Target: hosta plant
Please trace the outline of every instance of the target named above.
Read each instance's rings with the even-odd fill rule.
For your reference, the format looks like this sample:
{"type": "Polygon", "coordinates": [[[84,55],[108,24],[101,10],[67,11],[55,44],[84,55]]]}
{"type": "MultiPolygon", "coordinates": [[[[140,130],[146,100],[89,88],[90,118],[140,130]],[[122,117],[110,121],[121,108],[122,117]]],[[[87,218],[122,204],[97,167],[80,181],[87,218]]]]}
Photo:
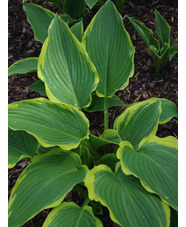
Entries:
{"type": "Polygon", "coordinates": [[[155,67],[156,74],[158,74],[160,69],[164,68],[166,66],[167,62],[171,60],[178,51],[178,45],[176,44],[171,46],[170,39],[170,30],[171,30],[169,25],[157,10],[155,10],[156,26],[156,31],[160,41],[157,40],[153,35],[153,34],[152,30],[143,25],[139,22],[133,18],[129,17],[128,18],[129,20],[140,35],[148,47],[152,55],[155,67]]]}
{"type": "MultiPolygon", "coordinates": [[[[116,118],[112,129],[108,129],[108,107],[111,99],[116,99],[115,92],[125,88],[134,72],[134,48],[125,29],[120,15],[111,1],[107,1],[94,17],[82,37],[82,41],[78,40],[66,23],[56,14],[49,27],[48,35],[44,43],[36,66],[38,75],[45,87],[46,98],[38,98],[16,102],[9,105],[9,168],[14,167],[17,162],[25,158],[30,158],[31,162],[21,174],[12,190],[9,201],[9,227],[17,227],[22,225],[44,209],[52,208],[42,227],[55,226],[87,226],[104,226],[97,215],[101,215],[103,206],[109,210],[110,218],[116,223],[125,227],[137,226],[142,227],[169,226],[172,212],[177,213],[177,139],[171,136],[160,138],[156,135],[159,124],[164,124],[177,115],[177,109],[175,104],[165,99],[154,98],[128,106],[121,115],[116,118]],[[89,121],[83,111],[96,110],[104,109],[104,131],[100,137],[93,136],[89,130],[89,121]],[[64,201],[65,197],[72,189],[77,190],[84,199],[84,204],[78,205],[74,202],[64,201]],[[104,155],[100,150],[102,146],[106,147],[104,155]],[[112,150],[106,146],[112,144],[112,150]]],[[[23,67],[23,71],[30,70],[23,67]]]]}

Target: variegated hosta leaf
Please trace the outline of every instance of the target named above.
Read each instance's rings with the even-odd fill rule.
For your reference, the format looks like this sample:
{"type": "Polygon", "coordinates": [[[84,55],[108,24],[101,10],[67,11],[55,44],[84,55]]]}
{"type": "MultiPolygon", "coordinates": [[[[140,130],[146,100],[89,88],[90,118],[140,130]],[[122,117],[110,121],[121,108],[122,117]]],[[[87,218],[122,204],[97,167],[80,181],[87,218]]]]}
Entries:
{"type": "Polygon", "coordinates": [[[178,112],[176,104],[175,104],[172,102],[166,99],[161,99],[161,104],[162,110],[159,121],[159,124],[163,124],[166,123],[174,117],[178,117],[178,112]]]}
{"type": "Polygon", "coordinates": [[[30,58],[28,58],[20,60],[11,65],[8,69],[8,76],[10,76],[22,74],[34,72],[38,72],[37,71],[38,58],[34,57],[30,58]]]}
{"type": "Polygon", "coordinates": [[[33,160],[21,174],[12,190],[9,202],[9,226],[19,227],[23,225],[27,221],[33,217],[42,210],[45,209],[58,206],[64,198],[69,191],[77,184],[84,180],[87,172],[87,167],[81,165],[81,161],[78,155],[70,151],[64,151],[59,148],[56,148],[46,154],[42,155],[35,156],[33,160]]]}
{"type": "Polygon", "coordinates": [[[134,70],[134,48],[131,42],[130,38],[123,25],[123,21],[121,16],[112,2],[108,0],[102,8],[98,12],[94,17],[89,25],[86,30],[83,37],[83,42],[91,60],[95,66],[98,72],[100,79],[99,83],[96,89],[98,95],[103,97],[108,97],[113,95],[118,90],[124,89],[128,85],[129,77],[133,76],[134,70]]]}
{"type": "Polygon", "coordinates": [[[163,201],[165,201],[175,209],[177,209],[178,197],[178,160],[177,143],[177,139],[173,137],[159,138],[155,136],[150,136],[143,139],[139,145],[139,149],[134,149],[129,142],[122,142],[117,152],[117,156],[121,161],[122,170],[128,175],[132,174],[140,179],[143,185],[147,191],[155,193],[159,195],[163,201]]]}
{"type": "Polygon", "coordinates": [[[138,179],[132,176],[128,176],[123,173],[119,164],[116,168],[116,172],[112,172],[110,168],[105,165],[100,165],[95,167],[90,171],[88,173],[85,179],[85,185],[88,189],[89,196],[91,200],[99,201],[100,202],[109,209],[110,213],[111,219],[122,226],[126,226],[149,227],[160,227],[158,226],[168,227],[170,222],[170,211],[168,205],[164,204],[157,196],[147,192],[141,185],[138,179]]]}
{"type": "Polygon", "coordinates": [[[50,100],[76,106],[80,109],[90,104],[90,99],[92,91],[96,88],[99,78],[96,70],[89,58],[88,55],[82,45],[73,34],[66,24],[56,15],[49,29],[49,35],[43,46],[41,53],[39,57],[38,70],[38,74],[39,78],[45,82],[46,90],[48,96],[50,100]]]}
{"type": "Polygon", "coordinates": [[[161,44],[163,47],[164,43],[166,43],[170,44],[170,32],[171,30],[169,25],[157,10],[155,10],[156,24],[156,30],[158,35],[160,39],[161,44]]]}
{"type": "Polygon", "coordinates": [[[25,158],[32,158],[35,154],[39,146],[38,141],[31,135],[24,131],[14,131],[10,129],[8,129],[8,166],[9,168],[13,168],[18,161],[25,158]]]}
{"type": "Polygon", "coordinates": [[[96,227],[103,227],[103,226],[100,220],[94,216],[92,209],[90,206],[79,207],[79,206],[72,202],[64,202],[57,207],[53,209],[47,217],[43,225],[43,227],[52,227],[56,226],[73,227],[89,227],[87,226],[96,227]]]}
{"type": "Polygon", "coordinates": [[[48,35],[48,28],[55,15],[54,13],[49,10],[42,7],[41,6],[29,3],[24,3],[23,6],[23,8],[26,13],[27,19],[30,24],[31,25],[34,32],[34,35],[36,40],[41,42],[43,44],[48,35]]]}
{"type": "Polygon", "coordinates": [[[88,138],[89,130],[89,124],[88,120],[83,113],[74,107],[52,102],[46,99],[42,98],[36,98],[38,99],[26,100],[15,103],[9,105],[9,127],[15,130],[24,130],[36,137],[36,138],[42,146],[48,147],[57,145],[61,147],[62,149],[69,150],[73,148],[76,148],[83,139],[88,138]]]}
{"type": "Polygon", "coordinates": [[[122,114],[118,117],[116,119],[114,123],[114,129],[118,131],[119,136],[121,137],[122,141],[128,141],[136,148],[142,139],[152,133],[155,134],[157,130],[160,115],[161,111],[161,103],[160,99],[152,98],[145,101],[137,103],[132,104],[126,108],[122,114]]]}

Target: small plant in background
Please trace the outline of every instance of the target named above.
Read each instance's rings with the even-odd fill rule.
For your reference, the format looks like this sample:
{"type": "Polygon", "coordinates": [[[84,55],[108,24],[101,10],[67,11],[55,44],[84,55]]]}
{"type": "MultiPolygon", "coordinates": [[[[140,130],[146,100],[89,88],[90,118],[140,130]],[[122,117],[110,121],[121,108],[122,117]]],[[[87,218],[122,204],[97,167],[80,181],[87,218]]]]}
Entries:
{"type": "MultiPolygon", "coordinates": [[[[39,58],[33,58],[22,60],[12,65],[9,69],[9,76],[22,73],[37,71],[39,87],[46,97],[16,102],[9,105],[9,168],[14,167],[16,163],[24,158],[30,158],[31,162],[21,174],[12,190],[9,202],[9,227],[17,227],[22,225],[44,209],[53,208],[44,222],[43,227],[54,226],[96,226],[104,226],[96,216],[103,210],[100,204],[108,208],[112,220],[122,226],[127,227],[140,226],[138,227],[161,226],[165,227],[170,225],[170,212],[175,211],[177,214],[177,177],[178,166],[177,139],[171,136],[160,138],[156,135],[158,126],[167,122],[173,117],[177,117],[177,106],[167,99],[153,98],[128,106],[121,115],[116,118],[112,129],[109,129],[108,118],[108,108],[117,105],[123,105],[122,101],[115,95],[116,91],[124,89],[129,84],[129,79],[134,73],[134,49],[129,36],[124,27],[121,16],[112,2],[108,0],[94,17],[88,27],[83,32],[82,21],[70,28],[61,18],[60,15],[55,15],[48,26],[48,32],[43,34],[43,30],[37,30],[37,37],[43,37],[43,45],[39,58]],[[89,130],[89,121],[83,111],[93,112],[104,110],[104,131],[100,137],[93,136],[89,130]],[[85,200],[81,207],[73,202],[63,202],[64,198],[73,188],[79,192],[85,200]],[[104,156],[100,154],[98,150],[101,146],[105,146],[104,156]],[[111,143],[116,147],[111,151],[106,147],[111,143]]],[[[31,23],[36,35],[37,24],[31,23]]]]}
{"type": "Polygon", "coordinates": [[[171,30],[169,25],[157,10],[155,10],[156,24],[156,31],[158,36],[160,40],[160,43],[153,35],[153,34],[152,30],[143,25],[133,18],[129,17],[128,18],[129,20],[140,35],[148,47],[151,52],[153,59],[155,67],[156,74],[158,74],[160,70],[161,69],[165,67],[168,61],[172,61],[171,60],[178,51],[178,45],[176,44],[171,46],[170,41],[170,30],[171,30]]]}

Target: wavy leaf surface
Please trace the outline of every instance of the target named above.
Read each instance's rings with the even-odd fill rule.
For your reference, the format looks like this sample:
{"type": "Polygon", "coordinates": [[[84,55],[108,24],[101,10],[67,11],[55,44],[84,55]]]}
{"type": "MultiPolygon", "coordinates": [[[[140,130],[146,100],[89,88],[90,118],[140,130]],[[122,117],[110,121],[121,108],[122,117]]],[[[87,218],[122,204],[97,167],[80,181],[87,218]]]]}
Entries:
{"type": "Polygon", "coordinates": [[[133,76],[134,70],[134,48],[131,42],[130,38],[123,25],[122,17],[121,16],[112,2],[108,0],[104,5],[98,12],[94,17],[89,25],[86,30],[83,37],[83,42],[91,60],[95,66],[98,72],[100,79],[99,83],[96,89],[98,95],[104,97],[113,96],[116,91],[124,89],[128,85],[128,81],[131,76],[133,76]]]}
{"type": "Polygon", "coordinates": [[[33,217],[42,210],[45,209],[58,206],[64,198],[69,191],[77,184],[81,182],[85,178],[87,171],[87,166],[81,166],[81,161],[78,155],[72,152],[68,151],[64,151],[59,148],[57,148],[43,155],[39,155],[34,157],[32,162],[21,174],[12,190],[9,202],[9,227],[16,227],[21,226],[27,221],[33,217]]]}
{"type": "Polygon", "coordinates": [[[42,146],[48,147],[57,145],[61,147],[62,149],[69,150],[78,146],[82,139],[88,138],[89,130],[89,124],[88,120],[83,113],[76,108],[71,106],[67,106],[57,103],[55,103],[43,98],[37,98],[30,100],[26,100],[15,103],[9,105],[9,127],[15,130],[22,130],[26,131],[36,137],[36,138],[42,146]]]}
{"type": "Polygon", "coordinates": [[[92,91],[95,89],[99,80],[97,72],[94,66],[90,60],[85,50],[82,45],[77,39],[68,27],[66,23],[61,20],[57,14],[51,25],[49,31],[49,35],[46,41],[43,46],[41,53],[39,57],[38,70],[38,75],[41,80],[45,83],[47,95],[50,100],[76,106],[81,109],[82,108],[89,105],[92,91]]]}
{"type": "Polygon", "coordinates": [[[102,205],[106,206],[109,210],[111,219],[122,226],[154,227],[165,226],[169,227],[170,219],[170,211],[168,205],[162,203],[160,199],[156,196],[152,194],[147,192],[140,184],[138,179],[132,176],[128,176],[123,173],[119,164],[116,168],[116,172],[112,172],[110,168],[104,165],[100,165],[95,167],[90,171],[88,173],[85,179],[85,184],[88,189],[90,199],[101,202],[102,205]]]}
{"type": "Polygon", "coordinates": [[[157,194],[165,201],[175,209],[179,208],[178,207],[178,160],[177,143],[177,139],[173,137],[159,138],[155,136],[150,136],[143,139],[140,144],[138,149],[134,149],[129,142],[122,142],[117,152],[117,156],[121,161],[122,170],[123,170],[125,174],[132,174],[140,179],[142,183],[146,190],[157,194]]]}
{"type": "Polygon", "coordinates": [[[161,103],[160,99],[152,98],[145,101],[129,105],[119,117],[117,117],[114,123],[114,129],[118,131],[119,136],[121,137],[122,141],[128,141],[136,148],[142,139],[152,133],[155,134],[157,130],[160,115],[161,111],[161,103]]]}
{"type": "Polygon", "coordinates": [[[100,220],[94,216],[92,209],[90,206],[79,207],[79,206],[72,202],[63,202],[63,203],[59,205],[59,206],[52,210],[45,221],[43,225],[43,227],[65,226],[72,227],[85,227],[89,226],[94,227],[103,227],[103,226],[100,220]]]}

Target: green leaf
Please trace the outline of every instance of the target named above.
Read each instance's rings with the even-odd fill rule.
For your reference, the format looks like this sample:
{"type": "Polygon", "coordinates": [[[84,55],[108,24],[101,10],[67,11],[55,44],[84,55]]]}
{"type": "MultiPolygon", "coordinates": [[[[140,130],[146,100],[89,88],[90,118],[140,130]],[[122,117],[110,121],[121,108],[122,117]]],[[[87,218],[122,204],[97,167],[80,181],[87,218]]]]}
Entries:
{"type": "Polygon", "coordinates": [[[117,152],[117,157],[121,160],[121,164],[123,172],[128,175],[132,174],[133,175],[139,178],[142,184],[147,191],[158,194],[162,200],[170,205],[175,209],[177,209],[178,197],[178,160],[177,143],[177,139],[171,136],[164,138],[159,138],[155,136],[150,136],[143,139],[140,144],[138,149],[134,149],[130,143],[126,141],[121,143],[119,148],[117,152]]]}
{"type": "Polygon", "coordinates": [[[92,9],[94,5],[99,1],[97,0],[85,0],[86,6],[87,4],[89,8],[92,9]]]}
{"type": "Polygon", "coordinates": [[[32,136],[24,131],[14,131],[10,129],[8,129],[8,166],[9,168],[13,168],[17,162],[25,158],[32,158],[35,154],[39,146],[39,145],[36,139],[32,136]]]}
{"type": "MultiPolygon", "coordinates": [[[[90,106],[83,109],[87,112],[93,112],[100,111],[104,111],[104,98],[102,97],[98,97],[94,92],[92,95],[92,101],[90,106]]],[[[116,106],[124,106],[125,104],[115,95],[110,98],[108,98],[108,108],[110,108],[116,106]]]]}
{"type": "Polygon", "coordinates": [[[173,60],[171,59],[175,56],[174,55],[178,53],[178,44],[174,44],[176,45],[172,45],[169,49],[169,60],[173,60]]]}
{"type": "Polygon", "coordinates": [[[162,111],[160,115],[159,124],[163,124],[166,123],[174,117],[178,117],[178,112],[176,104],[175,104],[172,102],[166,99],[161,99],[161,103],[162,111]]]}
{"type": "Polygon", "coordinates": [[[103,226],[100,220],[94,216],[92,209],[90,206],[85,206],[81,208],[73,202],[64,202],[57,207],[53,209],[47,217],[43,225],[43,227],[62,226],[75,227],[85,227],[89,226],[94,227],[103,227],[103,226]]]}
{"type": "Polygon", "coordinates": [[[64,151],[59,148],[56,148],[46,154],[35,156],[32,163],[27,166],[27,167],[21,174],[12,190],[9,202],[9,226],[13,226],[16,227],[21,226],[27,221],[33,217],[42,210],[45,209],[58,206],[62,201],[69,191],[71,191],[74,186],[79,183],[85,178],[87,171],[87,167],[81,165],[81,161],[78,155],[69,151],[64,151]]]}
{"type": "Polygon", "coordinates": [[[164,43],[164,45],[158,52],[157,50],[154,46],[150,46],[150,48],[149,48],[153,57],[154,64],[155,66],[156,74],[158,74],[160,69],[164,68],[169,60],[169,52],[170,44],[166,43],[164,43]]]}
{"type": "Polygon", "coordinates": [[[63,5],[63,9],[64,13],[68,14],[71,18],[76,19],[78,19],[82,17],[85,9],[85,4],[84,0],[65,0],[63,5]]]}
{"type": "Polygon", "coordinates": [[[42,7],[41,6],[29,3],[24,3],[23,5],[23,9],[26,13],[27,19],[31,26],[34,32],[34,36],[36,40],[41,42],[43,44],[48,35],[48,30],[49,26],[55,15],[54,13],[49,10],[42,7]]]}
{"type": "Polygon", "coordinates": [[[28,89],[29,89],[38,93],[42,95],[43,96],[47,97],[46,91],[45,90],[45,86],[44,82],[39,79],[38,80],[29,86],[28,89]]]}
{"type": "Polygon", "coordinates": [[[121,137],[122,141],[129,141],[136,149],[140,141],[145,137],[146,137],[151,134],[155,134],[157,130],[158,126],[159,119],[161,111],[161,103],[160,99],[154,98],[152,98],[145,101],[129,105],[119,117],[117,117],[114,123],[114,129],[118,131],[119,136],[121,137]]]}
{"type": "Polygon", "coordinates": [[[83,30],[83,24],[82,19],[81,21],[72,26],[71,29],[72,32],[80,42],[81,42],[83,35],[84,31],[83,30]]]}
{"type": "Polygon", "coordinates": [[[11,65],[8,69],[8,76],[10,76],[22,74],[34,72],[38,72],[37,71],[38,58],[34,57],[30,58],[28,58],[20,60],[11,65]]]}
{"type": "Polygon", "coordinates": [[[143,25],[139,22],[133,18],[129,17],[127,17],[133,26],[137,31],[140,35],[148,47],[150,48],[150,46],[154,46],[155,47],[158,52],[160,48],[160,46],[159,42],[153,35],[153,34],[152,30],[143,25]]]}
{"type": "Polygon", "coordinates": [[[123,173],[120,167],[117,164],[116,172],[112,172],[110,168],[104,165],[100,165],[95,167],[90,171],[88,173],[85,179],[85,185],[88,189],[89,197],[92,200],[98,201],[109,209],[111,219],[122,226],[155,227],[163,226],[164,227],[169,226],[170,220],[170,211],[168,206],[160,201],[160,200],[157,196],[147,192],[141,185],[138,179],[132,176],[128,176],[123,173]]]}
{"type": "Polygon", "coordinates": [[[88,120],[83,113],[76,108],[71,106],[63,105],[58,103],[54,103],[46,99],[42,98],[37,98],[30,100],[26,100],[15,103],[9,105],[9,127],[15,130],[22,130],[26,131],[34,136],[39,142],[42,146],[47,147],[58,145],[63,149],[68,150],[76,148],[83,139],[88,138],[89,130],[89,124],[88,120]]]}
{"type": "Polygon", "coordinates": [[[156,29],[158,36],[159,36],[162,47],[164,46],[164,43],[166,43],[170,44],[170,30],[171,30],[169,25],[157,10],[155,10],[156,24],[156,29]]]}
{"type": "Polygon", "coordinates": [[[49,35],[42,48],[41,53],[39,57],[38,70],[38,75],[41,80],[45,82],[46,93],[50,100],[76,106],[81,109],[86,106],[90,105],[92,91],[95,89],[99,80],[98,75],[96,69],[90,60],[85,50],[82,45],[73,34],[65,22],[63,22],[57,14],[51,25],[49,31],[49,35]]]}
{"type": "Polygon", "coordinates": [[[128,85],[129,79],[133,75],[134,71],[134,48],[132,44],[129,36],[124,27],[121,15],[118,13],[116,8],[113,3],[109,0],[105,4],[98,12],[94,17],[89,25],[86,30],[83,37],[83,42],[91,60],[95,66],[98,72],[100,79],[99,83],[96,89],[98,96],[103,97],[108,97],[113,96],[116,91],[124,89],[128,85]]]}

